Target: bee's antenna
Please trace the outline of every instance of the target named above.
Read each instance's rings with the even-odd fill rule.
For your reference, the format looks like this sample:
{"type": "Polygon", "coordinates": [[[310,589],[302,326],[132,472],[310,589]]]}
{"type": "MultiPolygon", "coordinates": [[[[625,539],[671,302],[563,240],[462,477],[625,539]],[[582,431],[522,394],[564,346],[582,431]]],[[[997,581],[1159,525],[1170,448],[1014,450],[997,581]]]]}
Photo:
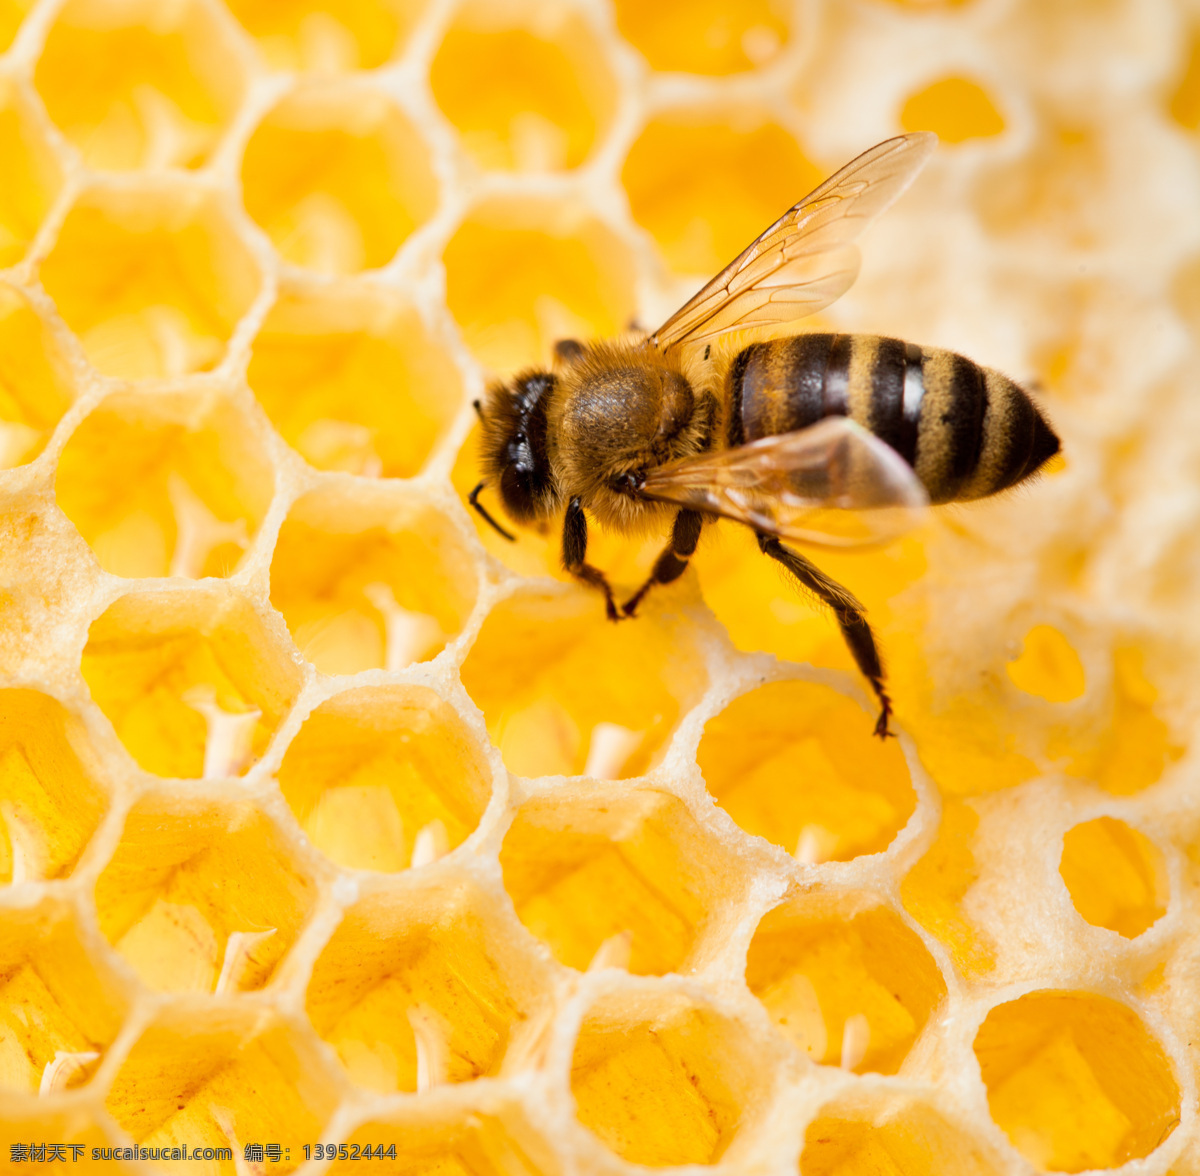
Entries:
{"type": "Polygon", "coordinates": [[[487,484],[485,479],[479,483],[470,493],[468,497],[469,504],[481,515],[486,522],[502,536],[510,541],[515,542],[517,538],[497,522],[482,504],[478,500],[478,496],[487,484]]]}
{"type": "Polygon", "coordinates": [[[484,421],[483,411],[481,402],[478,398],[472,401],[472,406],[476,413],[481,423],[484,421]]]}

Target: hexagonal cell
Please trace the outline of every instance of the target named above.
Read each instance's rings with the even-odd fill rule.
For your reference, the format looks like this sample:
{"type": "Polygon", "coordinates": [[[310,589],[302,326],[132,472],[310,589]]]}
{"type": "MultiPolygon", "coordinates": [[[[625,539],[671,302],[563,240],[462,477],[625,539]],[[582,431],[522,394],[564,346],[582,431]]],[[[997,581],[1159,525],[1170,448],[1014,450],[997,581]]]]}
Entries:
{"type": "Polygon", "coordinates": [[[31,461],[41,453],[54,429],[75,396],[67,361],[54,335],[23,292],[5,283],[0,283],[0,469],[8,469],[31,461]]]}
{"type": "Polygon", "coordinates": [[[120,393],[107,397],[74,431],[61,453],[54,481],[58,504],[75,525],[105,571],[122,577],[224,577],[235,571],[252,542],[274,495],[274,473],[251,424],[240,407],[213,389],[197,392],[120,393]]]}
{"type": "Polygon", "coordinates": [[[349,274],[386,265],[409,235],[432,215],[439,198],[427,148],[420,135],[384,92],[359,85],[312,84],[287,94],[263,119],[248,142],[242,165],[243,200],[248,213],[262,226],[286,261],[328,274],[349,274]]]}
{"type": "Polygon", "coordinates": [[[158,775],[188,778],[238,776],[260,757],[301,687],[301,673],[285,640],[265,625],[250,602],[232,590],[220,588],[126,594],[114,602],[91,626],[81,668],[93,697],[113,725],[124,746],[143,769],[158,775]]]}
{"type": "Polygon", "coordinates": [[[1179,1125],[1180,1092],[1169,1061],[1161,1047],[1132,1009],[1122,1003],[1090,993],[1039,991],[992,1008],[980,1028],[974,1043],[993,1119],[1007,1133],[1014,1147],[1037,1167],[1066,1172],[1116,1167],[1149,1154],[1179,1125]]]}
{"type": "MultiPolygon", "coordinates": [[[[103,1106],[137,1144],[150,1148],[187,1148],[189,1159],[197,1149],[224,1149],[224,1163],[209,1170],[234,1173],[233,1156],[241,1160],[246,1143],[318,1139],[341,1098],[341,1083],[308,1031],[260,1005],[251,1006],[208,999],[176,1001],[160,1008],[131,1048],[114,1077],[103,1106]]],[[[281,1173],[294,1171],[304,1159],[293,1144],[289,1157],[271,1168],[281,1173]]]]}
{"type": "Polygon", "coordinates": [[[943,144],[956,144],[974,139],[994,137],[1002,133],[1005,127],[1003,118],[985,89],[972,79],[958,76],[949,76],[931,83],[906,97],[900,113],[900,123],[905,131],[934,131],[943,144]]]}
{"type": "Polygon", "coordinates": [[[393,889],[377,891],[351,908],[313,967],[305,1004],[315,1030],[333,1046],[352,1080],[379,1092],[418,1091],[498,1073],[507,1050],[536,1012],[548,981],[544,966],[525,951],[507,928],[502,903],[467,882],[448,882],[429,890],[393,889]]]}
{"type": "Polygon", "coordinates": [[[464,147],[482,167],[536,171],[575,167],[582,163],[613,116],[617,95],[614,81],[603,58],[593,29],[576,12],[541,0],[502,9],[479,1],[462,7],[444,37],[430,68],[430,82],[436,101],[460,134],[464,147]]]}
{"type": "Polygon", "coordinates": [[[1065,835],[1059,870],[1077,911],[1090,924],[1114,931],[1127,938],[1133,938],[1143,933],[1166,912],[1169,895],[1169,886],[1162,854],[1149,838],[1123,821],[1108,816],[1074,826],[1065,835]]]}
{"type": "Polygon", "coordinates": [[[34,690],[0,690],[0,884],[68,877],[109,806],[106,788],[96,779],[81,724],[57,701],[34,690]]]}
{"type": "Polygon", "coordinates": [[[794,8],[781,0],[677,0],[649,5],[633,0],[616,0],[616,21],[623,36],[644,55],[653,69],[690,72],[709,75],[727,75],[766,64],[777,55],[789,36],[788,19],[794,8]]]}
{"type": "Polygon", "coordinates": [[[774,1061],[740,1024],[708,1006],[682,994],[647,988],[606,997],[590,1008],[582,1024],[572,1060],[571,1083],[577,1118],[611,1149],[630,1163],[657,1166],[716,1163],[726,1154],[741,1131],[750,1132],[753,1113],[769,1093],[774,1061]]]}
{"type": "Polygon", "coordinates": [[[948,797],[943,800],[941,820],[936,841],[902,880],[900,892],[905,908],[927,930],[945,944],[956,967],[967,976],[978,975],[991,969],[995,961],[994,945],[968,920],[963,908],[963,899],[980,876],[972,848],[979,823],[978,812],[966,802],[948,797]]]}
{"type": "Polygon", "coordinates": [[[62,169],[37,122],[30,103],[11,81],[0,79],[0,158],[5,159],[5,182],[0,191],[0,267],[6,267],[21,260],[62,186],[62,169]]]}
{"type": "Polygon", "coordinates": [[[447,352],[425,328],[412,305],[385,288],[349,281],[286,289],[274,305],[253,344],[247,381],[284,439],[320,470],[339,470],[362,476],[407,477],[417,475],[457,413],[462,399],[462,377],[447,352]]]}
{"type": "Polygon", "coordinates": [[[716,908],[737,900],[739,869],[724,849],[699,827],[681,800],[661,791],[609,788],[560,790],[525,803],[517,812],[499,853],[506,888],[525,927],[548,944],[561,963],[581,970],[598,965],[626,966],[633,973],[656,974],[685,970],[698,936],[716,908]]]}
{"type": "Polygon", "coordinates": [[[252,804],[190,793],[153,793],[141,799],[128,814],[120,843],[96,883],[95,899],[101,931],[149,987],[162,991],[233,992],[263,988],[295,941],[317,900],[317,885],[273,822],[252,804]]]}
{"type": "Polygon", "coordinates": [[[1067,638],[1053,626],[1042,624],[1033,627],[1026,636],[1020,655],[1006,664],[1006,670],[1011,682],[1026,693],[1053,702],[1068,702],[1082,696],[1087,685],[1082,663],[1067,638]]]}
{"type": "Polygon", "coordinates": [[[116,974],[93,955],[85,933],[66,904],[46,900],[35,907],[8,909],[0,920],[0,1088],[47,1095],[78,1087],[89,1080],[125,1018],[127,1002],[116,974]]]}
{"type": "Polygon", "coordinates": [[[52,118],[91,167],[121,170],[170,167],[197,168],[204,164],[244,98],[246,80],[239,66],[238,48],[210,6],[197,0],[181,0],[166,7],[149,0],[69,0],[49,30],[33,79],[52,118]]]}
{"type": "Polygon", "coordinates": [[[652,235],[669,267],[676,273],[708,276],[715,273],[823,178],[819,170],[807,160],[792,135],[765,112],[750,108],[740,111],[689,108],[661,114],[648,122],[631,148],[620,173],[634,219],[652,235]]]}
{"type": "Polygon", "coordinates": [[[655,614],[616,627],[606,620],[598,594],[579,589],[552,594],[521,592],[497,605],[488,616],[460,672],[463,684],[484,714],[492,741],[499,747],[509,770],[520,775],[585,775],[602,779],[626,779],[646,772],[660,758],[681,715],[698,701],[708,682],[702,660],[681,624],[655,614]]]}
{"type": "Polygon", "coordinates": [[[781,846],[802,862],[846,861],[860,855],[883,852],[911,817],[917,801],[903,754],[895,743],[884,743],[872,737],[873,719],[856,702],[826,686],[796,680],[769,684],[739,698],[707,723],[696,757],[710,793],[742,828],[781,846]]]}
{"type": "Polygon", "coordinates": [[[1158,690],[1146,675],[1143,649],[1133,645],[1119,645],[1113,652],[1111,686],[1100,714],[1085,717],[1085,729],[1068,725],[1052,730],[1048,745],[1048,755],[1061,762],[1068,775],[1091,780],[1114,795],[1131,795],[1142,791],[1159,780],[1167,766],[1181,758],[1185,749],[1174,737],[1166,722],[1156,712],[1158,690]]]}
{"type": "Polygon", "coordinates": [[[69,326],[78,335],[91,364],[106,375],[133,378],[173,376],[212,369],[221,362],[231,331],[259,293],[260,275],[257,264],[227,218],[220,198],[208,191],[166,182],[151,188],[92,189],[81,195],[67,216],[56,241],[41,267],[41,280],[69,326]]]}
{"type": "MultiPolygon", "coordinates": [[[[327,1169],[331,1176],[355,1176],[369,1157],[389,1160],[388,1172],[398,1176],[441,1176],[552,1176],[562,1169],[550,1145],[532,1127],[519,1107],[492,1098],[466,1108],[403,1107],[383,1119],[371,1119],[355,1129],[345,1140],[346,1154],[327,1169]]],[[[313,1146],[313,1159],[338,1156],[340,1145],[328,1144],[313,1146]]]]}
{"type": "Polygon", "coordinates": [[[869,895],[823,894],[818,892],[797,897],[774,908],[760,921],[748,952],[745,982],[767,1009],[781,1033],[815,1061],[859,1072],[896,1073],[930,1016],[946,996],[946,986],[933,959],[918,936],[894,912],[869,895]]]}
{"type": "Polygon", "coordinates": [[[567,337],[591,338],[616,334],[625,328],[635,310],[633,257],[625,244],[583,205],[526,196],[493,198],[475,207],[451,238],[444,251],[447,306],[460,325],[465,340],[482,362],[497,370],[511,370],[548,357],[554,341],[567,337]]]}
{"type": "Polygon", "coordinates": [[[271,0],[228,0],[227,7],[256,40],[265,59],[278,70],[330,73],[375,69],[399,53],[404,41],[425,8],[424,0],[271,0]]]}
{"type": "Polygon", "coordinates": [[[460,632],[474,605],[477,584],[474,558],[449,520],[418,497],[382,487],[357,485],[314,491],[295,502],[280,531],[271,567],[271,601],[285,618],[298,649],[324,674],[348,674],[372,668],[398,670],[436,656],[460,632]]]}
{"type": "Polygon", "coordinates": [[[430,689],[420,686],[383,686],[344,691],[325,701],[308,717],[286,751],[277,776],[284,796],[312,843],[335,862],[349,868],[393,872],[426,862],[456,847],[476,828],[490,797],[491,774],[474,738],[453,709],[430,689]]]}
{"type": "Polygon", "coordinates": [[[848,1097],[825,1107],[807,1128],[799,1168],[800,1176],[880,1176],[884,1174],[920,1173],[924,1176],[996,1176],[1009,1169],[991,1147],[926,1103],[899,1095],[848,1097]]]}

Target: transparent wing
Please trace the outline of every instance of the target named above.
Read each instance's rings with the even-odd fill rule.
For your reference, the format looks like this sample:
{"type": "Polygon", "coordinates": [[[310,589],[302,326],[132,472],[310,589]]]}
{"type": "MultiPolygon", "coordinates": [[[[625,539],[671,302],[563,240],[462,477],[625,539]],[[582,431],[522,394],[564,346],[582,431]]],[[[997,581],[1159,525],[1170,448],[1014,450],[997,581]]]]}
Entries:
{"type": "Polygon", "coordinates": [[[780,537],[821,546],[842,547],[863,546],[888,542],[923,522],[929,497],[912,469],[894,450],[847,417],[828,417],[806,429],[769,437],[748,444],[651,470],[640,492],[645,497],[723,516],[780,537]]]}
{"type": "Polygon", "coordinates": [[[649,338],[661,352],[689,343],[702,342],[729,331],[783,323],[815,313],[832,303],[852,285],[858,273],[859,253],[852,243],[868,224],[902,194],[933,151],[938,139],[932,133],[914,133],[887,140],[856,158],[783,215],[649,338]]]}

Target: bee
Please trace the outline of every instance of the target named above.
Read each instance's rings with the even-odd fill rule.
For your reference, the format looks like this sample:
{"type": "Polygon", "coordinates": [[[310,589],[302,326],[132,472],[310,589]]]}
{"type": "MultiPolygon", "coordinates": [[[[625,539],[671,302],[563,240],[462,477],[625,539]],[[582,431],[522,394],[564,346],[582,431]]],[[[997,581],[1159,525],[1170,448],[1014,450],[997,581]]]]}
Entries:
{"type": "Polygon", "coordinates": [[[907,188],[936,145],[936,136],[919,132],[886,140],[856,158],[784,214],[656,331],[635,339],[556,343],[553,370],[533,369],[490,387],[481,405],[483,478],[468,501],[503,536],[513,538],[478,499],[494,483],[507,514],[518,525],[543,527],[562,511],[562,561],[569,574],[603,594],[609,620],[631,617],[652,587],[671,583],[684,573],[704,526],[722,516],[752,528],[761,550],[832,610],[851,653],[881,706],[874,734],[886,739],[892,710],[879,650],[859,600],[783,540],[831,547],[883,543],[913,524],[927,505],[983,498],[1030,478],[1059,448],[1059,439],[1029,394],[1004,375],[953,352],[874,335],[815,332],[778,336],[794,321],[826,308],[853,284],[860,260],[854,239],[907,188]],[[605,573],[587,562],[588,518],[627,534],[669,524],[669,539],[646,581],[619,609],[605,573]]]}

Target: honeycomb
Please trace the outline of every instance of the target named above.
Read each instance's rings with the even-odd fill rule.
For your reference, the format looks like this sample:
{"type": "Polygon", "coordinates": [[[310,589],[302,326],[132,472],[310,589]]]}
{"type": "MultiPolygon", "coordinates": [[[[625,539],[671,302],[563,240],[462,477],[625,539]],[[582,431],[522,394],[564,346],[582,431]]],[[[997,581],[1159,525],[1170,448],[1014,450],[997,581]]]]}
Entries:
{"type": "MultiPolygon", "coordinates": [[[[106,1173],[401,1173],[407,1176],[618,1176],[651,1167],[782,1176],[996,1176],[1120,1169],[1143,1176],[1200,1176],[1200,807],[1197,802],[1200,527],[1200,7],[1190,0],[776,0],[0,0],[0,1165],[75,1164],[106,1173]],[[463,505],[479,474],[474,401],[490,379],[547,359],[554,340],[654,324],[819,179],[871,144],[903,130],[936,130],[943,146],[910,191],[865,237],[862,278],[819,323],[958,349],[1039,389],[1065,453],[1038,483],[973,506],[942,508],[924,528],[880,550],[819,558],[866,603],[887,657],[899,739],[873,740],[873,707],[829,617],[789,588],[738,527],[713,528],[684,578],[651,594],[637,622],[608,625],[599,599],[562,574],[553,533],[503,542],[463,505]]],[[[594,533],[591,558],[625,588],[644,579],[657,547],[594,533]]]]}

